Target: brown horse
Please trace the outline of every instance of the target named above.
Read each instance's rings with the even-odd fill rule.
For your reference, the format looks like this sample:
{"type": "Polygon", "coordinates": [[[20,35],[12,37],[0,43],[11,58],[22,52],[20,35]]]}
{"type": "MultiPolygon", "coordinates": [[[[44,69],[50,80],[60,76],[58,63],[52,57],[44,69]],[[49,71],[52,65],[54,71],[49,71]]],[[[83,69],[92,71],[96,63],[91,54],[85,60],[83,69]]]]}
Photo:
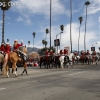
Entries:
{"type": "MultiPolygon", "coordinates": [[[[22,76],[25,70],[27,75],[27,71],[26,67],[27,69],[27,64],[25,60],[24,60],[22,56],[19,56],[20,52],[19,54],[18,51],[12,51],[14,52],[10,52],[8,56],[8,61],[6,67],[6,74],[8,78],[9,76],[8,72],[11,62],[12,64],[12,70],[13,70],[16,77],[17,77],[16,68],[16,64],[19,62],[23,64],[24,68],[23,72],[21,74],[22,76]]],[[[21,46],[19,49],[20,51],[26,55],[27,54],[27,50],[26,46],[21,46]]]]}

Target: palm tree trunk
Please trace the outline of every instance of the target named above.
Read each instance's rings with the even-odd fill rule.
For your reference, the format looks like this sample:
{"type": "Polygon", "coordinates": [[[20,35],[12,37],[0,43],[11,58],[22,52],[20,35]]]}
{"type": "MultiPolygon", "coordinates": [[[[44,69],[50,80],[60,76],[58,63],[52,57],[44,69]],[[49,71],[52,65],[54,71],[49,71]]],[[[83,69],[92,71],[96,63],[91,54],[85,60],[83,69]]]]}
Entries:
{"type": "Polygon", "coordinates": [[[70,0],[70,42],[71,52],[72,54],[72,38],[71,29],[72,17],[72,0],[70,0]]]}
{"type": "Polygon", "coordinates": [[[33,51],[34,49],[34,36],[33,38],[33,51]]]}
{"type": "Polygon", "coordinates": [[[81,23],[79,27],[79,32],[78,43],[78,56],[79,54],[79,43],[80,37],[80,33],[81,23]]]}
{"type": "Polygon", "coordinates": [[[86,29],[87,17],[87,5],[86,7],[86,16],[85,25],[85,29],[84,40],[84,50],[86,53],[86,29]]]}
{"type": "Polygon", "coordinates": [[[2,18],[3,16],[2,23],[2,42],[6,42],[4,40],[4,28],[5,16],[5,10],[3,10],[3,13],[2,18]]]}
{"type": "Polygon", "coordinates": [[[51,8],[52,0],[50,0],[50,50],[51,48],[51,8]]]}

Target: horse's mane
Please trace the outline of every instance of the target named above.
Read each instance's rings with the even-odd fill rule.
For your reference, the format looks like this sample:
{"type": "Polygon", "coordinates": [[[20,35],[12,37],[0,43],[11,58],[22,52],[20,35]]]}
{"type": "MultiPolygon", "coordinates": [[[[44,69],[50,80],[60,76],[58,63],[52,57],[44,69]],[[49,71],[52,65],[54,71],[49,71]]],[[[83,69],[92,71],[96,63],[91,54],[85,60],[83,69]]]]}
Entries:
{"type": "Polygon", "coordinates": [[[19,49],[21,51],[24,53],[27,53],[27,47],[25,46],[20,46],[19,49]]]}

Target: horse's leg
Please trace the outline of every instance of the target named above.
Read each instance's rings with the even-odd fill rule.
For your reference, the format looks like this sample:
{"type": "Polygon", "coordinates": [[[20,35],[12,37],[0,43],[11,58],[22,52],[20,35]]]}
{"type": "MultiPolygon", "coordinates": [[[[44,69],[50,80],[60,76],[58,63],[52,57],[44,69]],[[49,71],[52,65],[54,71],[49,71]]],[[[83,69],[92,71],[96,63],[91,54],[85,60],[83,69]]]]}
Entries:
{"type": "Polygon", "coordinates": [[[16,77],[17,77],[16,68],[16,63],[15,61],[12,65],[12,70],[13,70],[16,77]]]}
{"type": "Polygon", "coordinates": [[[24,65],[24,69],[21,74],[22,76],[25,70],[26,74],[27,75],[28,75],[27,71],[26,67],[27,69],[27,63],[25,61],[24,65]]]}
{"type": "Polygon", "coordinates": [[[9,66],[7,64],[6,69],[6,73],[8,79],[9,77],[9,66]]]}

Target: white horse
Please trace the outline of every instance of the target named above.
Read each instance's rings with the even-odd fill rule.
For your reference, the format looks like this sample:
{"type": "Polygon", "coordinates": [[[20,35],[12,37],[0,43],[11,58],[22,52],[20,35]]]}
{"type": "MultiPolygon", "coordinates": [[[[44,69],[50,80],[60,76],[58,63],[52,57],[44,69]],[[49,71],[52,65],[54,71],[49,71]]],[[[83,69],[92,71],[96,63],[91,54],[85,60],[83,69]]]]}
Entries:
{"type": "MultiPolygon", "coordinates": [[[[69,64],[70,66],[71,64],[72,69],[73,67],[73,60],[74,54],[72,53],[69,55],[67,55],[68,59],[67,60],[67,68],[69,64]]],[[[64,65],[64,58],[65,56],[63,54],[61,57],[60,55],[59,61],[60,59],[61,68],[65,68],[63,67],[64,65]]]]}

